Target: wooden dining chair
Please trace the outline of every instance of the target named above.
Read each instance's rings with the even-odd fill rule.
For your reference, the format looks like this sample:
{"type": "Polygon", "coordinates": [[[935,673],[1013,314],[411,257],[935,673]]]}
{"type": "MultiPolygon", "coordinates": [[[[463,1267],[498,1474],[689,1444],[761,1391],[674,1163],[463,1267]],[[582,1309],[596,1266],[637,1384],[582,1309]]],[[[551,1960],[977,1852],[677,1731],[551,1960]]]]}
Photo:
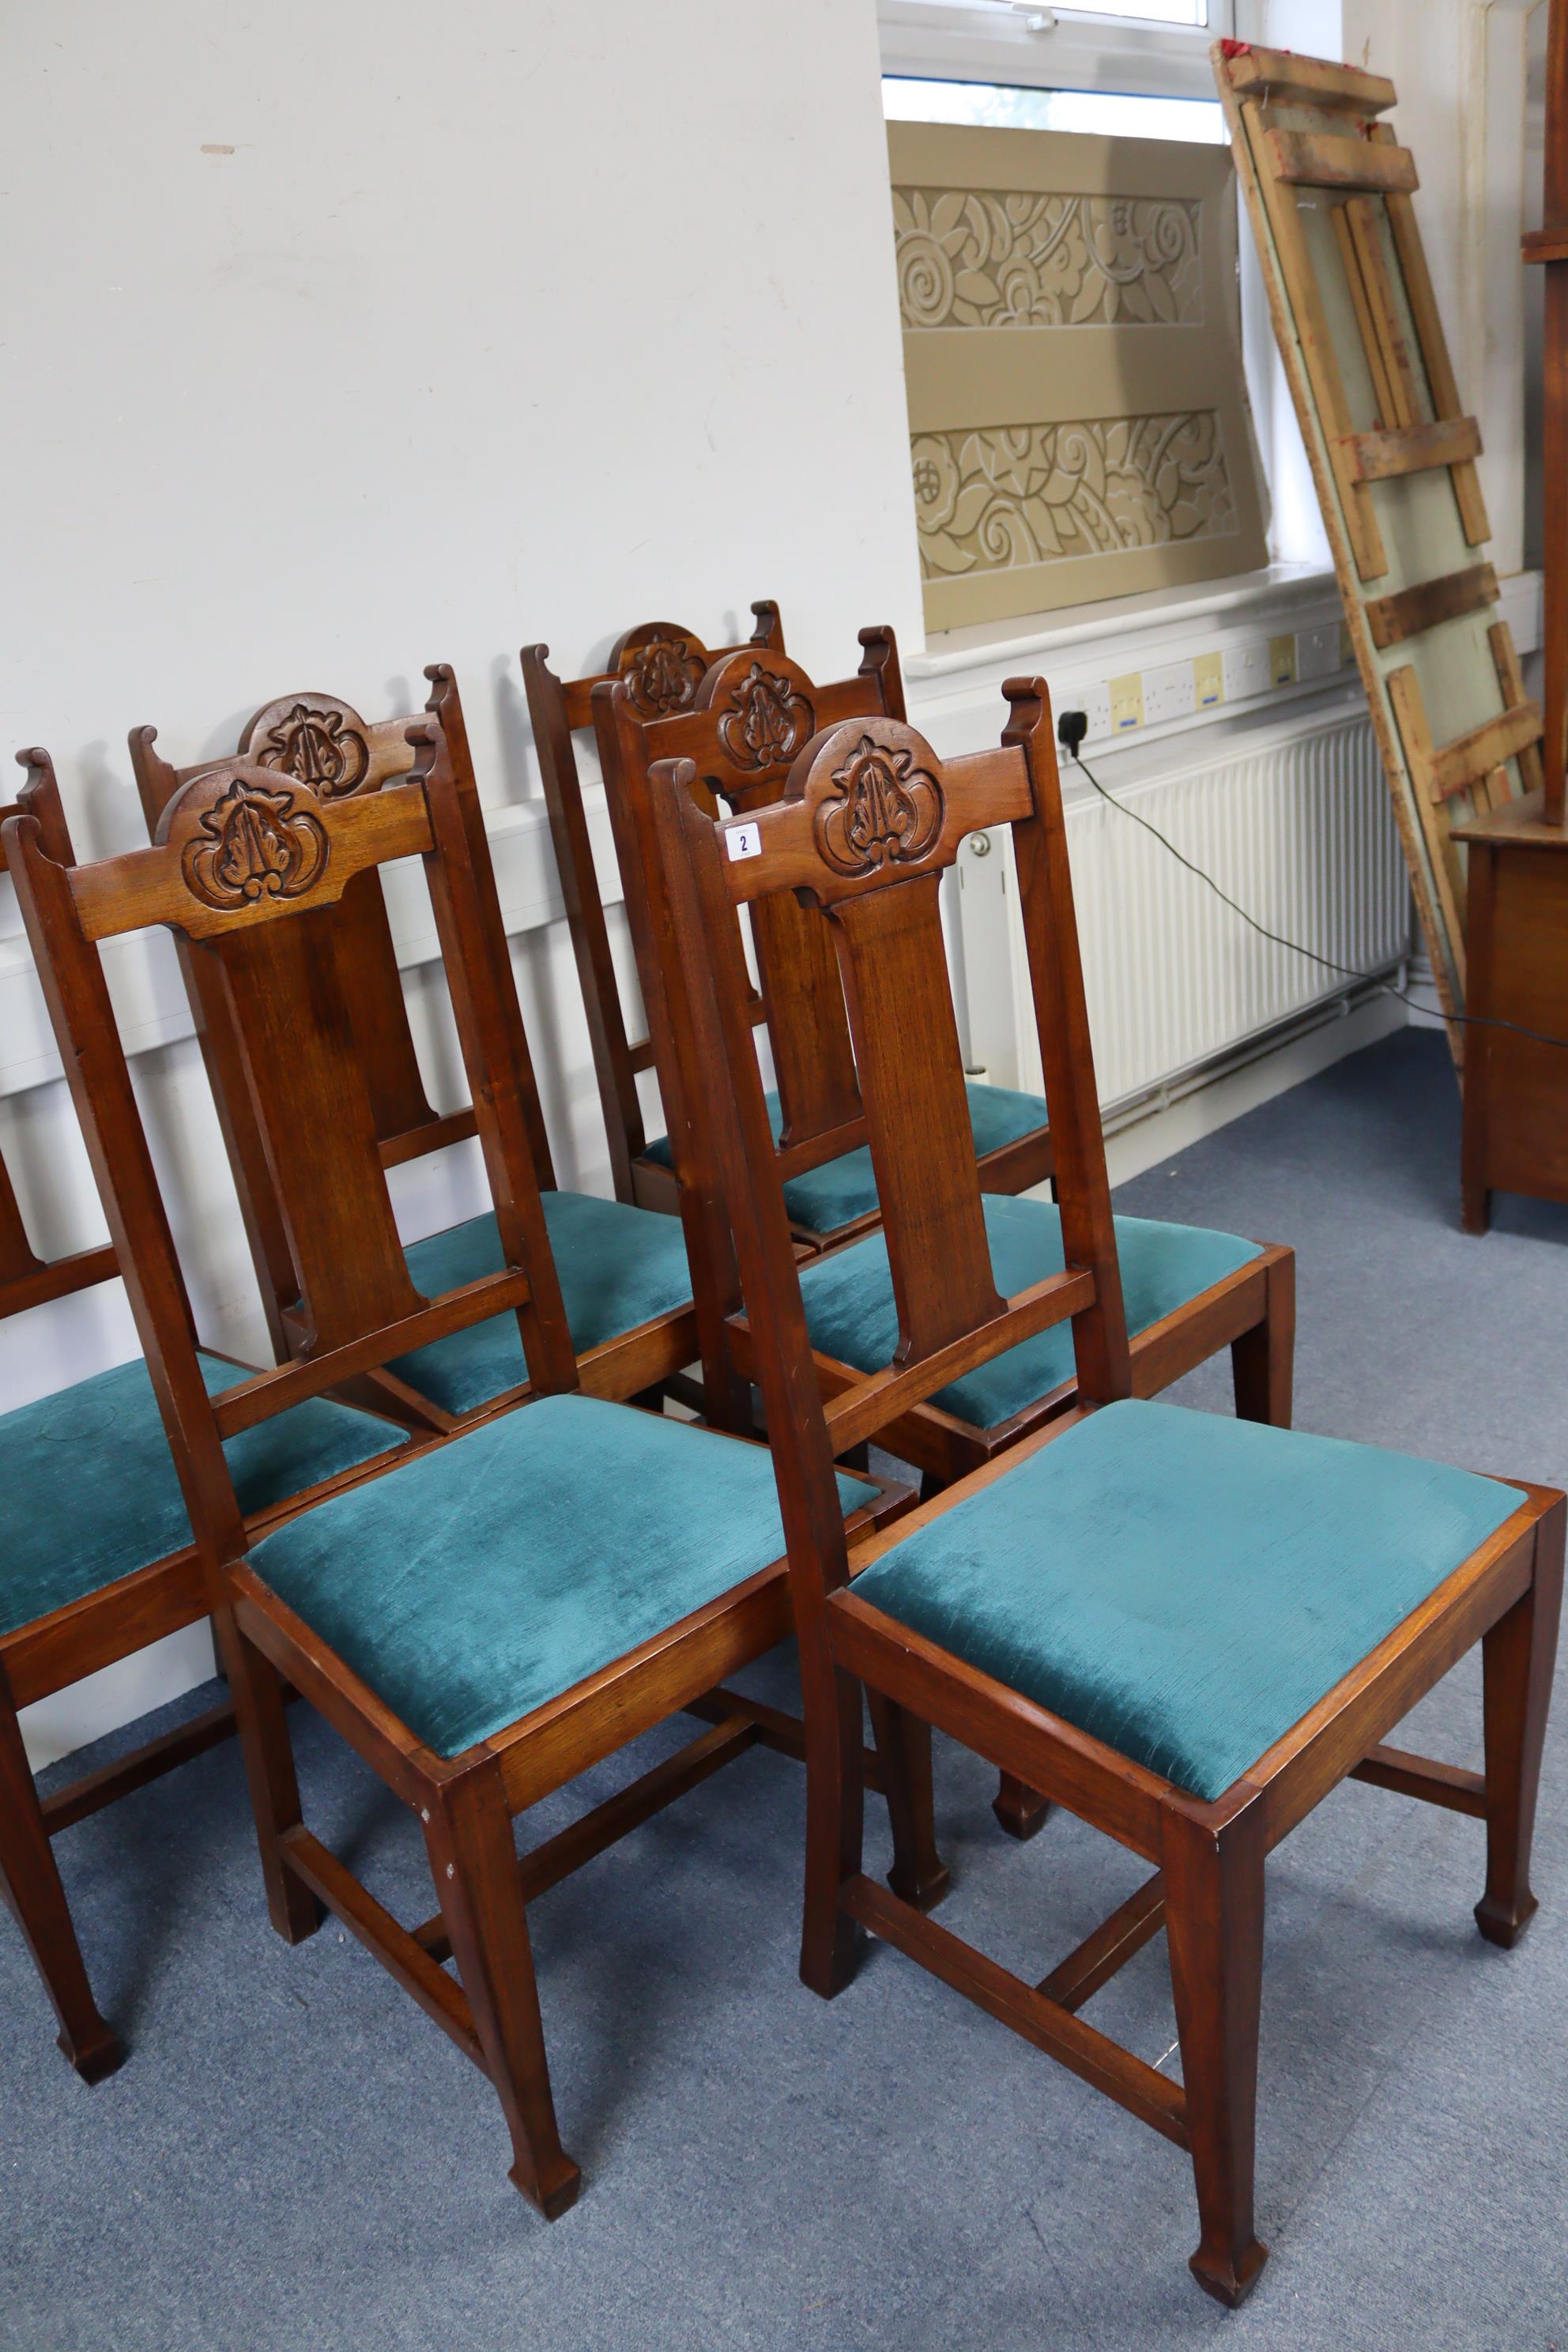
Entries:
{"type": "MultiPolygon", "coordinates": [[[[811,1185],[824,1180],[834,1189],[830,1214],[853,1207],[831,1249],[802,1278],[820,1374],[831,1393],[887,1360],[897,1336],[895,1304],[848,1021],[833,945],[817,916],[781,887],[747,902],[762,994],[745,993],[751,1019],[766,1019],[778,1090],[767,1097],[777,1139],[775,1159],[797,1240],[809,1220],[811,1185]]],[[[682,1021],[684,948],[659,907],[658,849],[647,776],[655,759],[690,759],[700,801],[713,814],[721,801],[740,817],[776,798],[795,757],[809,736],[879,703],[903,717],[891,633],[868,629],[860,679],[817,689],[794,664],[779,658],[758,716],[758,664],[739,654],[714,664],[690,709],[667,719],[641,719],[624,687],[601,685],[594,694],[604,764],[621,829],[621,860],[653,875],[644,961],[654,970],[665,1023],[682,1021]]],[[[1152,1395],[1228,1345],[1239,1412],[1285,1426],[1290,1418],[1294,1329],[1294,1255],[1289,1248],[1173,1223],[1120,1218],[1117,1231],[1134,1347],[1135,1392],[1152,1395]]],[[[879,1433],[882,1442],[941,1482],[980,1465],[1072,1400],[1071,1343],[1061,1331],[1040,1336],[879,1433]]],[[[1048,1201],[1007,1197],[1050,1176],[1054,1168],[1045,1101],[964,1082],[976,1148],[990,1246],[999,1279],[1016,1288],[1061,1264],[1060,1216],[1048,1201]],[[976,1112],[976,1097],[1000,1096],[1025,1131],[990,1152],[979,1149],[991,1111],[976,1112]]],[[[930,811],[890,771],[887,801],[874,820],[900,826],[906,849],[918,847],[930,811]]],[[[1043,919],[1038,877],[1019,877],[1026,928],[1043,919]]],[[[852,831],[873,820],[852,813],[844,822],[852,831]]],[[[745,1364],[744,1318],[736,1327],[745,1364]]]]}
{"type": "MultiPolygon", "coordinates": [[[[584,1386],[589,1392],[620,1399],[656,1390],[698,1359],[702,1345],[683,1232],[668,1220],[619,1201],[558,1186],[526,1037],[516,1032],[521,1107],[584,1386]]],[[[472,1103],[441,1113],[431,1107],[417,1056],[380,872],[367,869],[348,887],[331,946],[385,1168],[471,1139],[479,1130],[472,1103]]],[[[243,1056],[220,974],[184,940],[178,948],[279,1359],[297,1350],[301,1336],[299,1264],[244,1076],[243,1056]]],[[[371,724],[340,698],[301,691],[267,704],[243,729],[236,756],[304,784],[329,803],[383,792],[405,781],[412,760],[408,715],[371,724]]],[[[423,1429],[449,1430],[517,1404],[527,1390],[527,1371],[511,1316],[454,1332],[363,1378],[350,1391],[423,1429]]],[[[493,953],[505,957],[506,941],[457,683],[448,666],[435,665],[426,712],[448,735],[455,784],[468,814],[493,953]]],[[[502,1269],[495,1217],[487,1211],[407,1248],[411,1277],[423,1288],[442,1290],[502,1269]]],[[[130,737],[131,756],[150,832],[183,786],[213,768],[212,761],[177,771],[158,756],[153,728],[140,727],[130,737]]]]}
{"type": "MultiPolygon", "coordinates": [[[[398,790],[332,798],[252,761],[224,761],[192,779],[163,809],[153,845],[89,866],[51,858],[37,814],[9,820],[5,843],[183,1487],[240,1726],[271,1918],[290,1942],[312,1932],[324,1903],[494,2082],[512,2137],[514,2183],[551,2217],[574,2200],[579,2174],[556,2136],[524,1903],[768,1734],[767,1713],[715,1687],[789,1631],[783,1534],[769,1456],[760,1444],[584,1393],[533,1168],[516,987],[497,946],[467,796],[456,782],[450,729],[419,727],[420,763],[398,790]],[[211,1394],[200,1374],[177,1258],[133,1097],[98,948],[158,925],[174,931],[221,985],[300,1280],[300,1337],[290,1360],[211,1394]],[[367,1074],[353,1031],[334,937],[354,879],[402,857],[423,861],[502,1248],[503,1265],[431,1297],[419,1290],[396,1233],[367,1074]],[[534,1401],[413,1449],[394,1476],[369,1478],[357,1510],[343,1494],[253,1542],[225,1449],[353,1378],[502,1312],[516,1318],[534,1401]],[[414,1929],[396,1922],[304,1823],[281,1696],[285,1679],[324,1716],[420,1822],[440,1914],[414,1929]],[[518,1863],[511,1818],[663,1720],[688,1708],[715,1719],[689,1744],[518,1863]]],[[[916,1888],[929,1876],[929,1797],[910,1796],[896,1757],[890,1775],[896,1871],[916,1888]]],[[[838,1487],[851,1548],[910,1496],[879,1480],[843,1477],[838,1487]]]]}
{"type": "MultiPolygon", "coordinates": [[[[603,682],[623,681],[638,712],[664,716],[689,706],[711,663],[721,653],[737,650],[783,656],[784,639],[777,604],[765,599],[752,604],[754,629],[743,647],[710,650],[695,634],[678,624],[650,621],[626,631],[611,646],[604,670],[566,681],[551,671],[547,644],[523,646],[520,659],[557,866],[585,1011],[617,1199],[678,1214],[679,1200],[667,1149],[649,1150],[637,1078],[656,1066],[651,1034],[633,1035],[616,968],[595,853],[594,834],[578,765],[577,739],[592,733],[592,690],[603,682]]],[[[629,922],[637,920],[636,872],[621,878],[629,922]]]]}
{"type": "MultiPolygon", "coordinates": [[[[778,1090],[767,1097],[793,1233],[838,1220],[845,1235],[803,1271],[802,1288],[819,1378],[830,1396],[889,1360],[900,1337],[889,1238],[882,1231],[854,1047],[833,943],[819,916],[782,887],[746,902],[763,993],[748,1006],[764,1004],[778,1090]]],[[[642,719],[622,686],[595,688],[602,760],[623,834],[621,859],[658,877],[659,855],[647,775],[656,758],[690,759],[700,802],[713,814],[722,801],[739,818],[777,798],[794,757],[812,732],[880,705],[896,719],[904,712],[890,632],[864,630],[861,678],[821,689],[781,657],[763,695],[754,658],[731,655],[712,666],[690,709],[666,719],[642,719]]],[[[1295,1318],[1295,1259],[1289,1247],[1173,1223],[1119,1217],[1115,1223],[1132,1351],[1133,1394],[1150,1397],[1228,1347],[1237,1412],[1283,1427],[1290,1422],[1295,1318]]],[[[927,1495],[1005,1452],[1074,1401],[1071,1334],[1060,1324],[1037,1333],[891,1417],[877,1440],[921,1470],[927,1495]]],[[[978,1156],[988,1246],[998,1286],[1010,1294],[1063,1265],[1062,1221],[1052,1202],[1012,1196],[1053,1172],[1046,1102],[964,1080],[965,1103],[978,1156]],[[988,1153],[980,1150],[986,1121],[1003,1116],[1022,1130],[988,1153]]],[[[877,824],[895,827],[907,853],[929,832],[932,806],[891,769],[878,796],[844,816],[846,845],[877,824]]],[[[648,891],[645,960],[659,968],[658,1017],[665,1028],[684,1022],[685,954],[656,887],[648,891]]],[[[1038,1797],[1005,1779],[994,1810],[1013,1836],[1035,1835],[1048,1810],[1038,1797]]],[[[744,1380],[755,1377],[749,1326],[738,1310],[729,1323],[733,1365],[744,1380]]],[[[1038,875],[1019,877],[1025,928],[1045,919],[1038,875]]],[[[722,1238],[711,1237],[704,1255],[718,1280],[731,1264],[722,1238]]]]}
{"type": "MultiPolygon", "coordinates": [[[[51,1843],[57,1833],[230,1736],[236,1723],[226,1701],[40,1799],[27,1760],[17,1712],[205,1616],[209,1605],[148,1363],[137,1358],[0,1415],[0,1890],[23,1935],[59,2022],[58,2046],[85,2080],[95,2083],[121,2063],[122,2044],[96,2005],[51,1843]]],[[[343,1487],[368,1465],[409,1442],[400,1427],[319,1399],[292,1408],[268,1432],[237,1434],[227,1449],[238,1508],[250,1529],[265,1530],[289,1509],[343,1487]]],[[[5,1162],[0,1161],[0,1317],[7,1319],[120,1277],[120,1259],[109,1243],[46,1262],[33,1251],[5,1162]]],[[[32,778],[25,796],[42,853],[65,867],[74,863],[70,839],[48,755],[38,749],[21,754],[32,778]]],[[[246,1379],[248,1369],[197,1345],[187,1321],[187,1341],[205,1390],[218,1396],[246,1379]]],[[[15,803],[0,810],[0,821],[21,813],[15,803]]]]}
{"type": "MultiPolygon", "coordinates": [[[[721,799],[739,814],[774,798],[798,750],[816,729],[856,715],[904,717],[903,687],[892,630],[878,626],[858,632],[863,658],[854,677],[819,685],[781,653],[763,661],[747,648],[715,659],[688,708],[664,714],[644,710],[626,681],[600,681],[589,696],[642,991],[665,1096],[674,1095],[676,1055],[661,1029],[680,1017],[679,972],[669,974],[668,919],[659,901],[658,855],[647,806],[647,769],[656,758],[692,758],[700,793],[710,812],[721,799]]],[[[747,994],[753,1024],[764,1028],[776,1081],[769,1100],[788,1183],[785,1195],[797,1241],[815,1251],[874,1229],[879,1216],[875,1182],[861,1126],[853,1056],[831,966],[801,911],[781,898],[749,910],[760,986],[747,994]]],[[[966,1079],[966,1103],[987,1191],[1010,1194],[1044,1181],[1051,1172],[1047,1107],[1039,1097],[966,1079]]],[[[646,1148],[645,1158],[674,1171],[672,1139],[668,1134],[646,1148]]]]}
{"type": "Polygon", "coordinates": [[[737,1244],[780,1486],[805,1694],[809,1783],[802,1978],[827,1998],[847,1985],[862,1931],[890,1943],[1191,2155],[1202,2232],[1191,2268],[1221,2302],[1238,2303],[1265,2263],[1252,2208],[1266,1854],[1342,1780],[1354,1776],[1485,1822],[1487,1877],[1475,1916],[1484,1937],[1511,1947],[1536,1908],[1528,1866],[1561,1600],[1564,1505],[1560,1495],[1379,1450],[1136,1398],[1123,1310],[1047,695],[1042,681],[1013,680],[1000,749],[944,761],[907,725],[862,720],[819,734],[800,752],[780,801],[738,824],[700,809],[689,763],[660,763],[653,783],[677,927],[693,983],[688,1093],[700,1107],[700,1150],[719,1171],[737,1244]],[[1096,1932],[1033,1984],[910,1907],[862,1873],[859,1727],[862,1689],[879,1694],[879,1722],[936,1725],[1153,1864],[1155,1874],[1096,1932]],[[813,909],[839,961],[886,1229],[899,1329],[888,1361],[822,1399],[769,1118],[746,1015],[735,911],[787,888],[813,909]],[[1053,1128],[1064,1264],[1004,1296],[967,1131],[960,1051],[937,911],[940,879],[966,834],[1007,824],[1034,911],[1026,943],[1053,1128]],[[835,1453],[1036,1333],[1071,1319],[1078,1403],[870,1542],[852,1584],[833,1487],[835,1453]],[[1162,1925],[1167,1937],[1182,2063],[1180,2083],[1096,2030],[1080,2010],[1162,1925]],[[1478,1639],[1483,1647],[1485,1774],[1464,1771],[1381,1745],[1389,1730],[1478,1639]]]}

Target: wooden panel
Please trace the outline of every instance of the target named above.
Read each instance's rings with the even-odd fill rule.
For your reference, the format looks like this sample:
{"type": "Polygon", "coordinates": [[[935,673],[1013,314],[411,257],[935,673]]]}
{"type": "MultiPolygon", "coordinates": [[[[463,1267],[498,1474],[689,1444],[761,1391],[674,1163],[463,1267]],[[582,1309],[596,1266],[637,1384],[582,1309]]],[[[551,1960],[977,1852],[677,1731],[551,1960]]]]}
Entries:
{"type": "Polygon", "coordinates": [[[1373,644],[1383,650],[1448,620],[1477,612],[1498,600],[1500,591],[1492,564],[1486,562],[1368,602],[1365,610],[1373,644]]]}
{"type": "Polygon", "coordinates": [[[1464,791],[1542,739],[1542,718],[1537,705],[1528,702],[1512,707],[1468,734],[1441,747],[1433,754],[1429,772],[1431,790],[1445,799],[1464,791]]]}
{"type": "Polygon", "coordinates": [[[1351,66],[1246,44],[1233,47],[1229,60],[1232,86],[1241,94],[1322,107],[1370,118],[1395,103],[1394,85],[1385,78],[1351,66]]]}
{"type": "Polygon", "coordinates": [[[1231,175],[1222,150],[1067,133],[894,121],[888,130],[915,515],[927,629],[942,629],[1249,570],[1266,560],[1260,500],[1240,362],[1231,175]]]}
{"type": "Polygon", "coordinates": [[[1479,456],[1481,446],[1479,431],[1473,418],[1427,422],[1350,436],[1346,447],[1354,479],[1364,481],[1396,478],[1442,466],[1452,466],[1479,456]]]}
{"type": "Polygon", "coordinates": [[[1267,134],[1278,177],[1287,184],[1383,194],[1412,191],[1419,184],[1413,158],[1406,149],[1372,145],[1365,140],[1331,134],[1270,130],[1267,134]]]}
{"type": "Polygon", "coordinates": [[[840,956],[899,1315],[898,1361],[929,1355],[1005,1311],[992,1272],[962,1069],[962,1057],[942,940],[938,875],[929,875],[858,898],[837,910],[840,956]]]}

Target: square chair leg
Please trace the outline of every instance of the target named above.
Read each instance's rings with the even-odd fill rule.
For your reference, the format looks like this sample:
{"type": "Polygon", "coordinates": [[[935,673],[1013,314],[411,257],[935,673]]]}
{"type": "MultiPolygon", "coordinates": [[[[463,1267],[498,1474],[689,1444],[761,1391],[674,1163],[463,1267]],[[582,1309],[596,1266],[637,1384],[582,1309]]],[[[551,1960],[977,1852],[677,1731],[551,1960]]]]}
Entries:
{"type": "Polygon", "coordinates": [[[951,1874],[935,1846],[931,1728],[921,1718],[876,1690],[868,1689],[868,1698],[887,1798],[894,1846],[894,1863],[888,1885],[902,1899],[924,1913],[936,1908],[951,1888],[951,1874]]]}
{"type": "Polygon", "coordinates": [[[580,2169],[561,2147],[552,2101],[533,1964],[511,1825],[498,1765],[484,1762],[446,1785],[426,1825],[427,1848],[448,1938],[489,2074],[511,2134],[514,2160],[509,2177],[548,2221],[557,2219],[574,2203],[581,2186],[580,2169]]]}
{"type": "Polygon", "coordinates": [[[1294,1255],[1283,1255],[1267,1272],[1265,1318],[1231,1342],[1236,1415],[1286,1429],[1291,1425],[1293,1404],[1293,1366],[1296,1318],[1294,1255]]]}
{"type": "Polygon", "coordinates": [[[0,1893],[17,1922],[59,2022],[58,2047],[86,2082],[95,2083],[116,2070],[123,2058],[121,2043],[96,2007],[26,1752],[16,1715],[0,1671],[0,1893]]]}
{"type": "Polygon", "coordinates": [[[1539,1906],[1530,1885],[1530,1863],[1545,1729],[1550,1702],[1562,1593],[1563,1550],[1563,1514],[1561,1506],[1538,1525],[1532,1584],[1483,1637],[1483,1691],[1488,1855],[1486,1890],[1474,1913],[1482,1937],[1508,1949],[1519,1940],[1539,1906]]]}
{"type": "Polygon", "coordinates": [[[1253,2207],[1258,2053],[1261,1992],[1264,1895],[1263,1806],[1254,1799],[1218,1831],[1169,1807],[1164,1814],[1163,1848],[1168,1945],[1180,2042],[1188,2130],[1202,2234],[1189,2265],[1205,2290],[1227,2305],[1239,2305],[1258,2278],[1268,2254],[1255,2234],[1253,2207]]]}

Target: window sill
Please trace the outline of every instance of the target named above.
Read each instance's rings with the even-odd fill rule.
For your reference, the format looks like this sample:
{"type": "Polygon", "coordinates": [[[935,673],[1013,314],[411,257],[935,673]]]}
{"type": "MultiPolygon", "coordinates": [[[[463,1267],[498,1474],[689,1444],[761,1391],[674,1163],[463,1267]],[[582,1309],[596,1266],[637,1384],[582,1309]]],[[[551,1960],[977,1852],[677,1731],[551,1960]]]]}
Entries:
{"type": "MultiPolygon", "coordinates": [[[[1353,663],[1344,656],[1339,596],[1332,571],[1310,564],[1274,564],[1256,572],[935,635],[904,662],[910,717],[944,756],[995,741],[1001,683],[1011,676],[1038,674],[1047,678],[1055,709],[1082,708],[1089,716],[1089,745],[1158,739],[1257,713],[1271,715],[1293,701],[1337,687],[1360,691],[1353,663]],[[1135,674],[1141,681],[1146,716],[1137,727],[1112,727],[1109,687],[1135,674]],[[1223,698],[1205,707],[1197,705],[1190,665],[1205,656],[1218,656],[1225,681],[1223,698]]],[[[1521,657],[1541,643],[1541,574],[1523,571],[1502,580],[1499,616],[1509,621],[1521,657]]]]}

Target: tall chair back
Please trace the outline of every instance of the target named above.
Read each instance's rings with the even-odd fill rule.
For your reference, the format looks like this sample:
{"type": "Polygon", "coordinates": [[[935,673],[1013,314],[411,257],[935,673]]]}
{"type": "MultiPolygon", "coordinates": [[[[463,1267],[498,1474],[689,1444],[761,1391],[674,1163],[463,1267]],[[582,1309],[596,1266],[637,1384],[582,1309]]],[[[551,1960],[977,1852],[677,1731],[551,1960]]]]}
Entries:
{"type": "MultiPolygon", "coordinates": [[[[731,650],[782,656],[784,639],[777,605],[764,599],[751,605],[756,625],[745,647],[709,650],[692,632],[667,621],[641,624],[616,639],[602,672],[563,681],[549,669],[547,644],[524,646],[520,656],[556,860],[587,1018],[617,1198],[671,1207],[666,1172],[638,1165],[648,1140],[637,1083],[638,1075],[656,1066],[652,1038],[632,1034],[613,954],[574,740],[595,725],[592,696],[599,685],[623,683],[633,709],[647,719],[666,717],[690,707],[713,660],[731,650]]],[[[643,884],[641,866],[619,855],[622,891],[636,940],[643,884]]],[[[639,979],[646,995],[647,980],[638,953],[639,979]]]]}
{"type": "Polygon", "coordinates": [[[50,855],[36,782],[2,830],[5,851],[58,1036],[70,1042],[67,1071],[205,1565],[238,1556],[245,1537],[221,1440],[475,1321],[515,1310],[531,1382],[538,1391],[574,1390],[578,1377],[546,1234],[530,1139],[521,1014],[472,851],[471,811],[457,783],[447,728],[423,720],[411,729],[419,757],[406,784],[395,791],[331,794],[251,760],[207,766],[167,801],[152,845],[89,866],[67,866],[50,855]],[[245,1087],[245,1114],[264,1152],[281,1230],[298,1281],[294,1360],[209,1396],[198,1368],[185,1291],[97,950],[107,938],[168,927],[196,970],[201,1003],[217,1008],[245,1087]],[[394,859],[420,857],[429,887],[506,1268],[429,1300],[414,1287],[392,1213],[372,1091],[345,988],[343,937],[363,903],[350,894],[394,859]]]}
{"type": "MultiPolygon", "coordinates": [[[[659,860],[648,777],[658,759],[689,760],[698,803],[712,816],[721,803],[742,816],[776,800],[797,754],[816,731],[850,718],[879,716],[901,721],[905,702],[893,632],[879,626],[858,633],[864,656],[854,677],[818,686],[788,657],[731,653],[710,667],[689,709],[666,716],[647,717],[624,684],[602,684],[593,690],[595,719],[621,868],[639,875],[640,887],[628,906],[645,1000],[668,1071],[679,1066],[671,1030],[685,1020],[679,950],[659,880],[659,860]]],[[[743,998],[752,1025],[766,1025],[782,1114],[781,1173],[799,1174],[865,1142],[865,1129],[853,1052],[831,941],[820,923],[786,894],[763,897],[748,907],[761,992],[745,983],[743,998]]]]}
{"type": "MultiPolygon", "coordinates": [[[[331,934],[336,981],[350,1022],[383,1166],[389,1169],[473,1137],[479,1127],[472,1103],[441,1113],[430,1106],[417,1057],[380,869],[357,874],[343,891],[331,934]]],[[[300,1282],[264,1139],[254,1117],[229,997],[215,963],[176,932],[176,943],[263,1292],[274,1348],[281,1357],[296,1345],[294,1319],[300,1282]]],[[[411,715],[372,723],[338,698],[305,691],[265,705],[244,728],[236,758],[300,783],[325,804],[338,805],[406,782],[414,758],[411,715]]],[[[445,733],[450,773],[469,826],[483,825],[460,699],[451,667],[434,664],[425,673],[433,687],[425,719],[445,733]]],[[[131,758],[150,832],[154,834],[176,794],[223,762],[205,761],[177,771],[156,753],[156,730],[144,725],[131,732],[131,758]]],[[[532,1066],[520,1027],[518,1084],[532,1160],[542,1188],[555,1184],[549,1142],[532,1066]]],[[[487,856],[475,860],[475,879],[489,921],[504,940],[504,929],[487,856]]]]}
{"type": "Polygon", "coordinates": [[[1013,680],[1004,688],[1012,710],[999,749],[942,762],[917,731],[894,719],[857,719],[816,733],[796,757],[782,797],[738,820],[711,817],[698,803],[694,762],[659,761],[649,778],[675,940],[683,959],[690,1017],[678,1031],[699,1177],[720,1184],[732,1229],[783,1495],[793,1571],[806,1591],[802,1638],[809,1638],[811,1606],[847,1578],[846,1549],[832,1529],[833,1459],[970,1369],[1070,1317],[1081,1410],[1131,1393],[1129,1358],[1048,701],[1042,681],[1013,680]],[[891,1360],[824,1404],[814,1370],[773,1141],[743,1000],[745,971],[736,912],[787,898],[816,927],[835,956],[888,1241],[900,1338],[891,1360]],[[1051,1106],[1066,1270],[1004,1299],[993,1278],[965,1101],[962,1058],[938,902],[941,877],[971,832],[1012,827],[1043,1068],[1051,1106]]]}

